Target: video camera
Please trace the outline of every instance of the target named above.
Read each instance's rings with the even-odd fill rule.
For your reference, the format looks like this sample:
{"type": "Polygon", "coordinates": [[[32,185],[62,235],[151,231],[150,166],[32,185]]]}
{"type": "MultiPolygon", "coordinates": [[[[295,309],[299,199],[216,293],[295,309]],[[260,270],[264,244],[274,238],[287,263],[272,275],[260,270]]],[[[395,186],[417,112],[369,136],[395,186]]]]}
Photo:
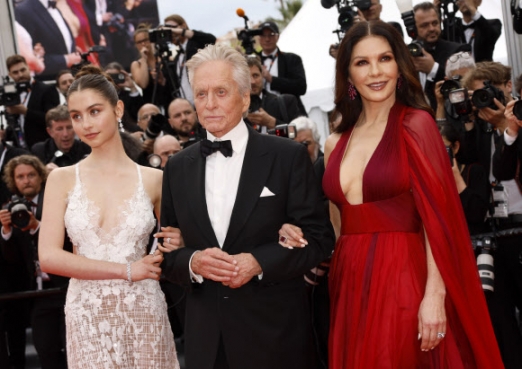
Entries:
{"type": "Polygon", "coordinates": [[[268,134],[277,136],[282,137],[288,138],[294,140],[297,135],[297,130],[295,124],[283,124],[279,125],[276,125],[276,127],[267,131],[268,134]]]}
{"type": "Polygon", "coordinates": [[[7,76],[2,78],[4,84],[0,88],[0,105],[7,106],[13,106],[21,104],[20,93],[29,91],[30,82],[26,81],[22,82],[15,82],[11,81],[9,77],[7,76]]]}
{"type": "Polygon", "coordinates": [[[262,30],[258,29],[250,29],[248,25],[248,18],[245,13],[243,9],[239,8],[236,10],[236,14],[244,19],[245,23],[245,29],[241,30],[242,31],[237,32],[237,37],[241,45],[244,48],[246,56],[247,55],[255,54],[255,50],[254,46],[255,42],[254,40],[254,36],[258,36],[262,34],[262,30]]]}
{"type": "Polygon", "coordinates": [[[171,56],[169,44],[172,43],[172,30],[167,28],[158,28],[149,30],[149,39],[151,43],[154,43],[156,51],[158,56],[164,56],[168,54],[167,56],[171,56]]]}
{"type": "Polygon", "coordinates": [[[27,227],[30,221],[30,210],[32,206],[25,198],[17,195],[12,195],[11,202],[7,205],[7,209],[11,214],[11,221],[12,225],[20,229],[27,227]]]}
{"type": "Polygon", "coordinates": [[[338,22],[340,28],[334,31],[338,36],[340,42],[344,36],[346,32],[353,24],[354,19],[358,14],[358,9],[363,11],[368,10],[371,6],[371,0],[321,0],[321,4],[325,9],[329,9],[335,5],[337,8],[339,13],[338,22]]]}

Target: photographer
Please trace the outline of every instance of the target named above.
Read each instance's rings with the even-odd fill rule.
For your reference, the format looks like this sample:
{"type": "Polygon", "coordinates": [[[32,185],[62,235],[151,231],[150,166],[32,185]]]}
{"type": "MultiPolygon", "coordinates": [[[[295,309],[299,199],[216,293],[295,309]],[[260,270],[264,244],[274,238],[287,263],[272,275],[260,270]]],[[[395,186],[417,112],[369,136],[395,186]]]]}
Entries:
{"type": "Polygon", "coordinates": [[[250,83],[251,87],[250,96],[250,105],[247,117],[248,122],[255,127],[259,127],[264,133],[268,129],[274,128],[276,125],[287,124],[294,119],[300,116],[298,102],[295,96],[287,94],[277,95],[267,92],[263,87],[265,82],[262,75],[263,67],[257,56],[249,56],[246,58],[250,71],[250,83]]]}
{"type": "Polygon", "coordinates": [[[420,54],[411,56],[416,69],[419,73],[419,78],[423,87],[424,92],[428,99],[432,108],[436,111],[436,98],[434,92],[434,87],[437,82],[444,79],[444,67],[449,56],[460,51],[471,51],[471,46],[467,44],[460,44],[443,40],[441,36],[440,14],[434,4],[430,2],[424,2],[414,6],[413,10],[414,12],[415,24],[418,32],[417,43],[417,48],[420,54]]]}
{"type": "MultiPolygon", "coordinates": [[[[181,98],[176,98],[170,104],[168,110],[168,122],[174,134],[181,144],[183,145],[192,138],[199,139],[202,135],[203,130],[197,119],[197,116],[193,106],[188,100],[181,98]]],[[[170,133],[167,130],[166,133],[170,133]]]]}
{"type": "Polygon", "coordinates": [[[134,132],[138,130],[137,124],[138,112],[141,107],[145,104],[143,98],[138,90],[134,81],[127,71],[125,71],[122,65],[117,62],[111,62],[105,66],[105,70],[112,78],[116,86],[118,94],[118,98],[123,101],[125,109],[122,119],[124,129],[129,132],[134,132]]]}
{"type": "Polygon", "coordinates": [[[59,71],[56,77],[56,87],[59,93],[60,105],[66,105],[66,98],[68,90],[70,86],[74,80],[74,77],[71,70],[66,69],[59,71]]]}
{"type": "MultiPolygon", "coordinates": [[[[505,116],[505,108],[512,100],[511,68],[495,62],[482,62],[477,64],[475,69],[468,72],[462,82],[471,93],[476,116],[473,120],[473,129],[465,133],[469,148],[474,148],[475,157],[486,169],[489,174],[489,180],[493,184],[494,204],[494,214],[489,218],[488,231],[496,232],[522,227],[522,194],[512,172],[512,176],[507,175],[512,167],[513,160],[510,156],[509,146],[515,145],[516,135],[505,116]]],[[[522,309],[522,269],[519,264],[522,250],[522,235],[513,234],[495,238],[497,248],[494,254],[494,292],[487,297],[492,322],[506,368],[519,368],[522,361],[522,338],[516,318],[516,308],[522,309]]]]}
{"type": "Polygon", "coordinates": [[[47,131],[50,137],[46,140],[33,145],[31,152],[41,160],[46,166],[47,171],[49,172],[57,168],[75,164],[81,160],[91,152],[90,147],[84,143],[76,139],[68,109],[65,105],[61,105],[48,111],[46,115],[46,121],[47,131]]]}
{"type": "MultiPolygon", "coordinates": [[[[66,287],[68,282],[67,278],[46,274],[40,271],[38,260],[38,233],[41,217],[45,183],[47,176],[47,172],[44,166],[36,157],[29,155],[22,155],[11,160],[5,168],[4,179],[11,191],[19,197],[13,199],[8,209],[0,210],[0,221],[2,225],[0,243],[4,257],[13,266],[11,280],[17,286],[19,291],[62,287],[66,287]]],[[[33,340],[43,369],[52,368],[66,368],[65,355],[65,325],[64,316],[65,292],[55,295],[35,298],[31,315],[31,323],[33,330],[33,340]]],[[[21,310],[12,314],[17,315],[21,321],[25,311],[21,310]]],[[[72,252],[72,246],[69,241],[65,247],[72,252]]]]}
{"type": "Polygon", "coordinates": [[[20,104],[5,107],[5,112],[13,116],[16,127],[10,126],[6,128],[6,140],[13,142],[24,148],[29,148],[36,143],[49,138],[45,129],[45,115],[48,110],[60,104],[58,93],[55,88],[38,81],[32,80],[29,68],[24,58],[19,55],[12,55],[5,60],[9,75],[15,83],[26,82],[30,83],[29,91],[20,93],[20,104]]]}
{"type": "MultiPolygon", "coordinates": [[[[502,29],[502,23],[497,19],[488,20],[478,11],[478,7],[482,4],[482,0],[456,0],[455,4],[462,14],[462,18],[452,16],[444,18],[443,25],[442,37],[447,40],[453,42],[470,44],[472,48],[472,53],[476,62],[488,61],[492,61],[495,44],[500,36],[502,29]],[[475,45],[479,46],[476,49],[475,45]]],[[[434,4],[440,9],[443,3],[447,3],[449,0],[434,0],[434,4]]]]}
{"type": "Polygon", "coordinates": [[[180,143],[173,135],[166,134],[154,140],[153,153],[161,158],[161,162],[159,168],[163,170],[169,158],[177,153],[181,151],[181,147],[180,143]]]}
{"type": "Polygon", "coordinates": [[[216,37],[211,34],[189,29],[189,28],[184,18],[177,14],[173,14],[164,19],[164,26],[172,31],[172,43],[178,46],[179,50],[174,60],[172,70],[174,77],[174,81],[176,85],[171,87],[174,93],[171,97],[182,97],[194,104],[192,89],[189,83],[187,71],[185,65],[199,49],[203,48],[207,45],[216,43],[216,37]]]}
{"type": "Polygon", "coordinates": [[[300,96],[305,94],[307,88],[305,72],[301,57],[293,53],[288,53],[280,51],[277,45],[279,38],[279,27],[273,22],[264,22],[258,28],[261,32],[259,38],[259,42],[262,48],[261,52],[257,54],[260,58],[263,65],[262,70],[262,75],[265,80],[264,89],[269,92],[276,94],[291,94],[297,97],[300,114],[307,116],[305,108],[300,99],[300,96]]]}

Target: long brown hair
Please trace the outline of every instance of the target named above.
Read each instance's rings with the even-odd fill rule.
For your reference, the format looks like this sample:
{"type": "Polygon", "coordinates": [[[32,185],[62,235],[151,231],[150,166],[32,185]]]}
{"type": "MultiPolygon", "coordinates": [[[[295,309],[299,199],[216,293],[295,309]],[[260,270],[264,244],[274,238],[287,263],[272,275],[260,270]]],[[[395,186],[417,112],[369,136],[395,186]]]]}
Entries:
{"type": "Polygon", "coordinates": [[[335,108],[342,116],[342,121],[335,130],[336,133],[342,133],[355,125],[362,111],[362,101],[359,93],[354,100],[350,100],[348,96],[348,89],[349,67],[354,47],[366,36],[377,36],[385,38],[391,47],[397,64],[399,72],[403,79],[401,88],[396,91],[396,100],[404,105],[409,106],[427,111],[433,116],[433,112],[426,100],[408,49],[398,31],[392,26],[380,20],[366,22],[360,22],[353,25],[346,34],[340,45],[336,63],[335,108]]]}

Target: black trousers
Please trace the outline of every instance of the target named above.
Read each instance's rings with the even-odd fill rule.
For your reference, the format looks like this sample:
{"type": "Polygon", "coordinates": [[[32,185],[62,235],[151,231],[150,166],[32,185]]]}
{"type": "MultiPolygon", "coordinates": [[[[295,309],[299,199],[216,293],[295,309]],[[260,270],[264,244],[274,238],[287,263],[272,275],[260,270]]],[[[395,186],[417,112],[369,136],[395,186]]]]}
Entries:
{"type": "Polygon", "coordinates": [[[65,316],[64,312],[65,298],[65,294],[55,296],[51,296],[37,299],[34,304],[32,315],[33,340],[35,348],[38,354],[42,369],[67,369],[65,345],[66,341],[65,328],[65,316]]]}
{"type": "Polygon", "coordinates": [[[224,349],[223,340],[221,336],[220,339],[215,363],[214,365],[214,369],[229,369],[229,366],[227,361],[226,354],[224,349]]]}

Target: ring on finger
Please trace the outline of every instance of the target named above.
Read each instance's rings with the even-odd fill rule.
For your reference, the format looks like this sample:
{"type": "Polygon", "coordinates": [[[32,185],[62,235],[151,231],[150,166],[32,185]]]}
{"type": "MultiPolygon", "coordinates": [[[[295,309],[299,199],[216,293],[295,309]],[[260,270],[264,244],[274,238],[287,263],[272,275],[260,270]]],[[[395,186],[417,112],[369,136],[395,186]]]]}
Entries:
{"type": "Polygon", "coordinates": [[[284,236],[280,236],[279,241],[283,243],[286,243],[287,239],[288,238],[284,236]]]}
{"type": "Polygon", "coordinates": [[[169,243],[170,244],[171,239],[169,236],[166,241],[166,243],[169,243]]]}
{"type": "Polygon", "coordinates": [[[437,334],[437,338],[439,338],[443,339],[445,337],[445,333],[441,332],[438,332],[437,334]]]}

